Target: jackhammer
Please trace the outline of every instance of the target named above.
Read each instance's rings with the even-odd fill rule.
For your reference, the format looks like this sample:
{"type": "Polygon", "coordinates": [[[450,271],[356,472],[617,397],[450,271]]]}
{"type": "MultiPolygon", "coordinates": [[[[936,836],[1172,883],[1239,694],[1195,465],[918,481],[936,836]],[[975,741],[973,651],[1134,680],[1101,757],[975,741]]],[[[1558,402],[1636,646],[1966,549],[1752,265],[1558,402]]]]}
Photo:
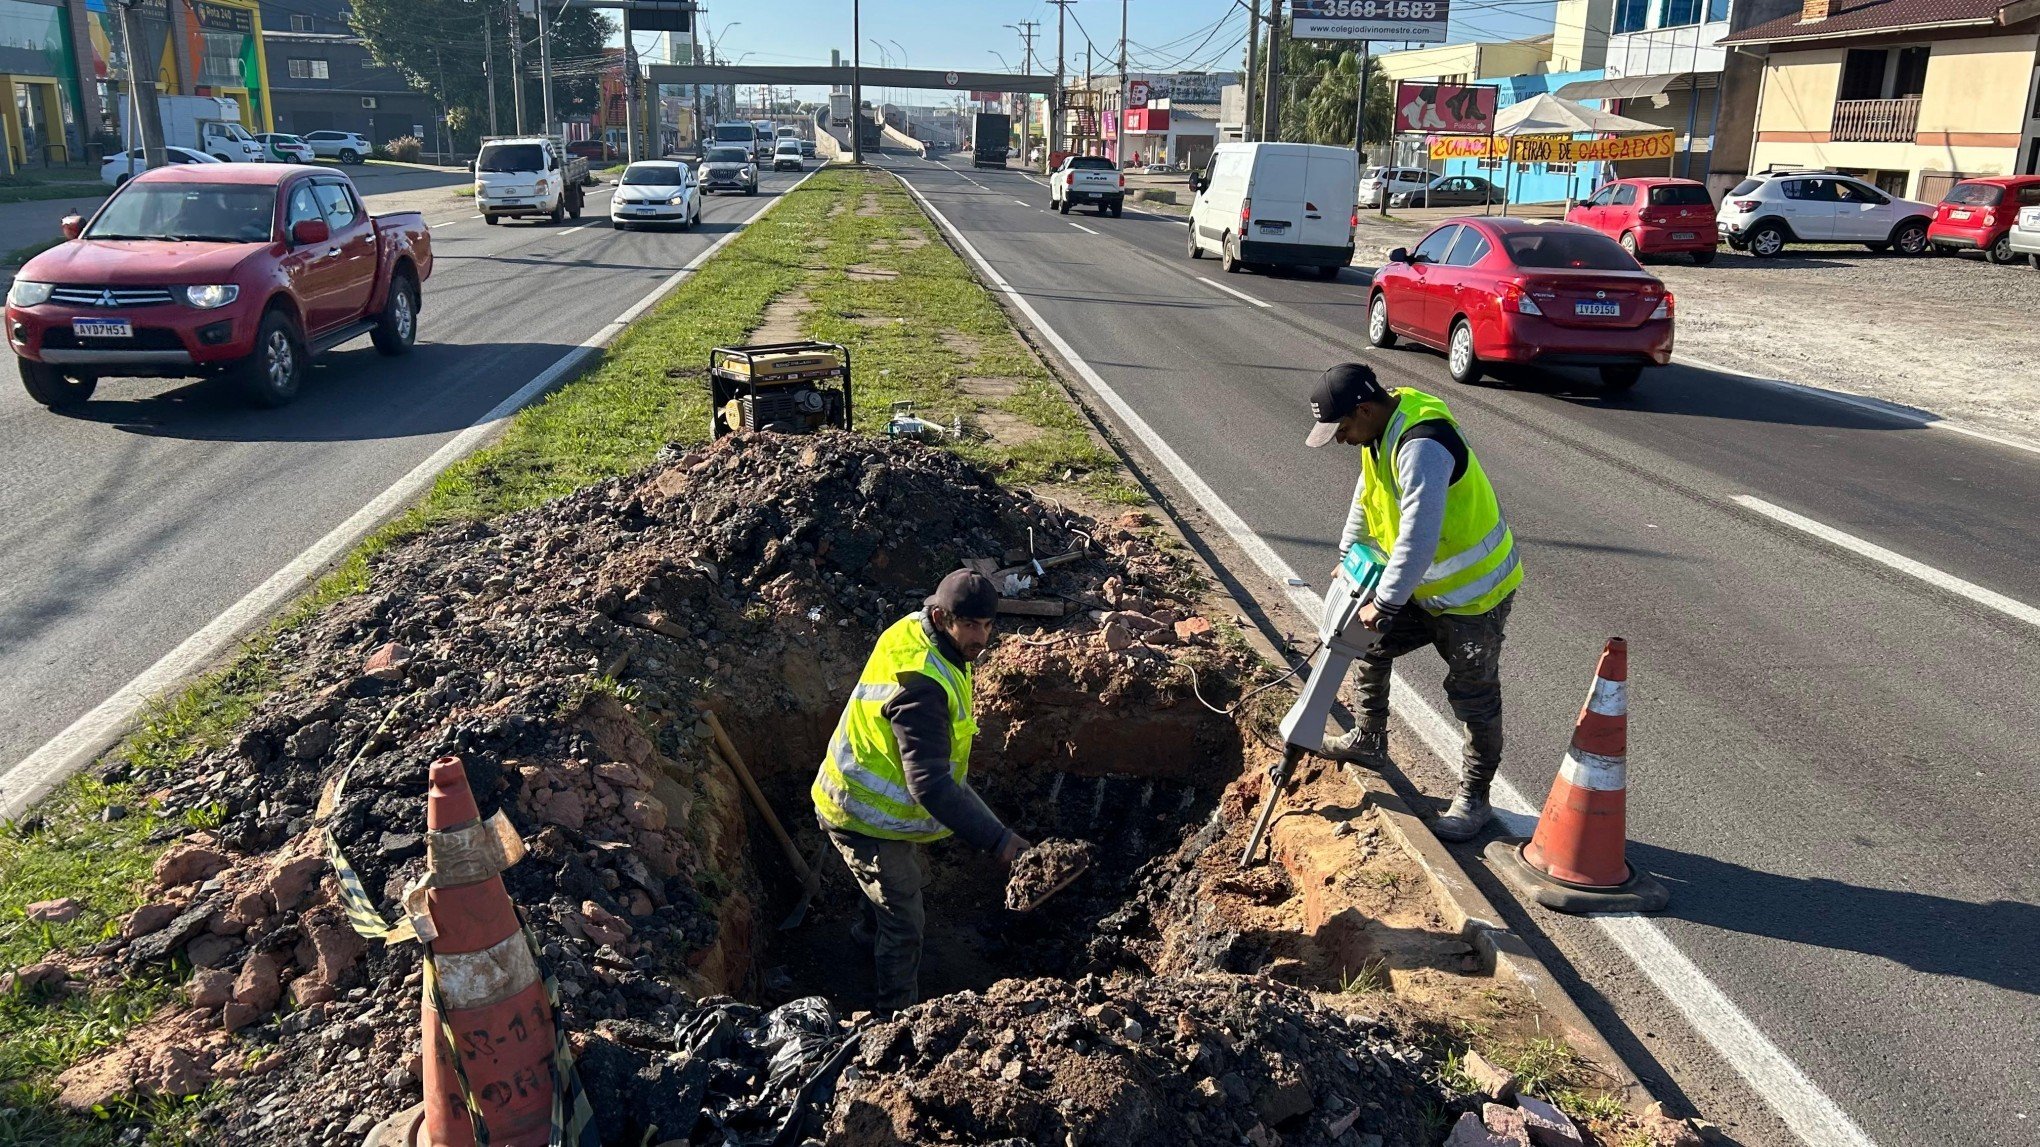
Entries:
{"type": "Polygon", "coordinates": [[[1363,626],[1358,619],[1363,606],[1371,600],[1385,565],[1377,553],[1365,544],[1354,544],[1342,558],[1324,598],[1318,630],[1319,648],[1310,661],[1308,676],[1299,695],[1279,725],[1285,744],[1282,758],[1271,768],[1266,795],[1239,867],[1244,868],[1252,864],[1273,817],[1276,806],[1291,781],[1304,754],[1323,752],[1326,722],[1352,661],[1372,650],[1382,635],[1363,626]]]}

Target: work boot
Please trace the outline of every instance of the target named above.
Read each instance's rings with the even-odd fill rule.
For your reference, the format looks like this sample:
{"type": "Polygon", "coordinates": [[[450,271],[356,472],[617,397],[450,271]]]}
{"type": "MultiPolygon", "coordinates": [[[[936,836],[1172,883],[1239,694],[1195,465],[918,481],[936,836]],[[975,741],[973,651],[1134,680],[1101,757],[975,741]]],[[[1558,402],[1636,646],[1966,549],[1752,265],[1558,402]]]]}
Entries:
{"type": "Polygon", "coordinates": [[[1350,732],[1327,740],[1320,755],[1336,761],[1361,764],[1377,770],[1387,767],[1389,763],[1385,731],[1356,728],[1350,732]]]}
{"type": "Polygon", "coordinates": [[[1443,840],[1457,842],[1471,840],[1493,819],[1493,809],[1485,797],[1462,792],[1458,795],[1445,813],[1432,823],[1434,835],[1443,840]]]}

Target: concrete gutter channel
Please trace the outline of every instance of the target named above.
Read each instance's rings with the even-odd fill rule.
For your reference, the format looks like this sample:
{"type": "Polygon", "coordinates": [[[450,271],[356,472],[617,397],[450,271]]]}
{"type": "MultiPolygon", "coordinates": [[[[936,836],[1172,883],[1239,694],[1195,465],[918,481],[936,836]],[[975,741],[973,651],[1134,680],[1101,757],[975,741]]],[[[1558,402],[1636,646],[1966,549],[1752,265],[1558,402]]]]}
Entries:
{"type": "MultiPolygon", "coordinates": [[[[1459,939],[1474,948],[1491,974],[1515,981],[1559,1029],[1565,1040],[1601,1074],[1604,1089],[1632,1113],[1639,1114],[1656,1102],[1635,1070],[1593,1023],[1524,939],[1503,923],[1503,917],[1466,870],[1383,775],[1345,765],[1344,775],[1365,791],[1365,805],[1378,811],[1388,834],[1425,875],[1440,914],[1459,939]]],[[[1029,316],[1016,312],[1000,289],[986,284],[1017,329],[1057,375],[1067,393],[1150,496],[1217,587],[1234,599],[1257,628],[1249,636],[1261,654],[1273,662],[1285,662],[1283,620],[1293,621],[1302,633],[1315,627],[1278,594],[1266,600],[1251,589],[1255,574],[1230,567],[1222,555],[1234,549],[1217,531],[1202,531],[1187,511],[1198,503],[1185,492],[1170,488],[1162,474],[1099,407],[1098,401],[1050,339],[1044,338],[1029,316]]],[[[948,221],[929,212],[942,234],[956,246],[948,221]]],[[[976,261],[960,251],[973,267],[976,261]]]]}

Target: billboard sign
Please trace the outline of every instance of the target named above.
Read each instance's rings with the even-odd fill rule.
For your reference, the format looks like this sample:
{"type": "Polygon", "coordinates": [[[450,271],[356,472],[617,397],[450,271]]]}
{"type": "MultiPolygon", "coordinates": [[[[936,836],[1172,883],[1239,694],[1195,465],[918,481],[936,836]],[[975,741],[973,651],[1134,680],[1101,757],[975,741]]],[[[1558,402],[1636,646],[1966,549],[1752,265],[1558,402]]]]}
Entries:
{"type": "Polygon", "coordinates": [[[1150,85],[1148,81],[1142,80],[1130,80],[1128,85],[1127,108],[1132,109],[1140,109],[1148,106],[1150,92],[1150,85]]]}
{"type": "Polygon", "coordinates": [[[1498,89],[1492,86],[1401,81],[1396,85],[1394,131],[1399,134],[1487,135],[1493,132],[1498,100],[1498,89]]]}
{"type": "Polygon", "coordinates": [[[1387,41],[1413,43],[1446,43],[1449,20],[1449,0],[1292,0],[1292,37],[1302,39],[1387,41]]]}
{"type": "Polygon", "coordinates": [[[1670,158],[1676,151],[1674,132],[1661,132],[1583,140],[1562,136],[1521,136],[1510,139],[1501,137],[1432,135],[1428,141],[1428,153],[1433,160],[1509,158],[1518,163],[1559,163],[1658,160],[1670,158]]]}

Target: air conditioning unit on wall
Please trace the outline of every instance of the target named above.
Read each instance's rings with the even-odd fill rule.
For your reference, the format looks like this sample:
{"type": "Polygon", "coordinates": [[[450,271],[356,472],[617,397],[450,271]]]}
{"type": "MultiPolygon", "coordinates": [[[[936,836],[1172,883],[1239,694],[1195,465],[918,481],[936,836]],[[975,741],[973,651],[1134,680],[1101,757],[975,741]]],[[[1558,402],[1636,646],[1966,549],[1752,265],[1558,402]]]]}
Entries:
{"type": "Polygon", "coordinates": [[[377,97],[361,97],[361,105],[363,109],[369,110],[373,110],[377,108],[377,97]]]}

